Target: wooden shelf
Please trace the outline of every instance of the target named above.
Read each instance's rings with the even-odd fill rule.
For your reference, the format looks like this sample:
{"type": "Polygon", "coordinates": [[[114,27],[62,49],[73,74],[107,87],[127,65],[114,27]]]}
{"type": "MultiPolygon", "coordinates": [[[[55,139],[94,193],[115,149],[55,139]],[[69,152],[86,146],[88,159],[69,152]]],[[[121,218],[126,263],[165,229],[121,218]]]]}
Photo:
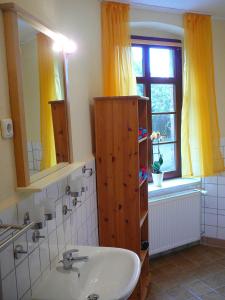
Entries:
{"type": "Polygon", "coordinates": [[[142,265],[147,255],[149,250],[148,249],[146,250],[141,250],[140,255],[140,256],[141,263],[142,265]]]}
{"type": "Polygon", "coordinates": [[[150,275],[148,274],[146,275],[142,275],[141,282],[141,300],[145,300],[147,296],[149,287],[150,279],[150,275]]]}
{"type": "Polygon", "coordinates": [[[148,215],[148,209],[146,210],[141,211],[140,216],[140,226],[141,228],[145,220],[148,215]]]}
{"type": "Polygon", "coordinates": [[[19,192],[39,192],[41,191],[50,185],[54,183],[59,181],[68,176],[80,167],[85,165],[85,162],[74,162],[76,163],[68,164],[60,169],[58,169],[55,171],[51,173],[36,181],[35,181],[28,186],[24,187],[18,187],[15,189],[19,192]]]}
{"type": "Polygon", "coordinates": [[[139,144],[147,140],[147,135],[146,137],[139,139],[138,142],[139,144]]]}
{"type": "Polygon", "coordinates": [[[145,277],[148,273],[149,261],[148,250],[140,251],[141,241],[148,241],[148,178],[141,180],[138,175],[142,169],[147,172],[149,160],[148,141],[148,104],[145,98],[126,96],[128,97],[106,97],[95,99],[95,126],[96,148],[97,184],[99,215],[99,237],[101,246],[122,247],[136,252],[140,257],[142,269],[140,277],[136,287],[129,299],[136,300],[144,300],[147,295],[145,287],[145,277]],[[138,140],[138,132],[139,128],[147,128],[147,136],[138,140]],[[138,191],[133,188],[137,183],[139,177],[139,187],[138,191]]]}

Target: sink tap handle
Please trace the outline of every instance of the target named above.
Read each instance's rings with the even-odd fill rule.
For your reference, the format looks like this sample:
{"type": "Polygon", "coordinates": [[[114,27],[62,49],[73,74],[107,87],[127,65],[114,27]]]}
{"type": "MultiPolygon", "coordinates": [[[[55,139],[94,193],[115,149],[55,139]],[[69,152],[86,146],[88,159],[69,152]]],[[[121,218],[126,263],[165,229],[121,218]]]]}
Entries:
{"type": "Polygon", "coordinates": [[[72,259],[72,255],[73,253],[77,253],[80,251],[77,249],[70,249],[72,250],[65,251],[63,254],[63,259],[72,259]]]}

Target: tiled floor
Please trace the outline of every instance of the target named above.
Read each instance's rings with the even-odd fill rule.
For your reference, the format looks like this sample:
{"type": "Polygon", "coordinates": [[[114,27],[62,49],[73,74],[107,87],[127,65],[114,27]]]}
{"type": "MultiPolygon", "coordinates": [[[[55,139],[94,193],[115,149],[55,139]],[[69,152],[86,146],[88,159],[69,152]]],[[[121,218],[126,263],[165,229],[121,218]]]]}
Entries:
{"type": "Polygon", "coordinates": [[[225,299],[225,249],[204,246],[198,245],[160,258],[152,259],[150,263],[152,277],[148,300],[169,300],[173,299],[180,300],[201,300],[218,300],[225,299]]]}

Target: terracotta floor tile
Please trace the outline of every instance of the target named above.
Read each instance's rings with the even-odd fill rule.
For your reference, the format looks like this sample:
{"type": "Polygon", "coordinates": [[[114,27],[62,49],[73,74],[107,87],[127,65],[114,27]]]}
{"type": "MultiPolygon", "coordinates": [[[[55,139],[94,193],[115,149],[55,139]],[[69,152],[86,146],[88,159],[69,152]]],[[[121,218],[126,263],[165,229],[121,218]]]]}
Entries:
{"type": "Polygon", "coordinates": [[[225,286],[222,287],[217,289],[216,288],[216,292],[217,292],[222,295],[225,296],[225,286]]]}
{"type": "Polygon", "coordinates": [[[147,300],[207,300],[214,299],[218,300],[225,299],[225,249],[210,247],[200,245],[161,257],[150,260],[150,267],[152,278],[152,282],[147,300]]]}
{"type": "Polygon", "coordinates": [[[212,288],[217,288],[221,287],[225,285],[225,271],[221,272],[209,275],[204,278],[202,278],[202,279],[206,284],[212,288]]]}
{"type": "Polygon", "coordinates": [[[196,296],[201,296],[209,293],[213,291],[212,290],[208,285],[203,282],[199,280],[196,280],[192,282],[187,285],[186,287],[189,291],[196,296]]]}
{"type": "Polygon", "coordinates": [[[197,268],[195,270],[196,273],[200,278],[205,277],[208,275],[218,273],[224,271],[225,271],[225,266],[217,262],[214,262],[209,265],[205,266],[200,266],[197,268]]]}
{"type": "Polygon", "coordinates": [[[192,298],[192,294],[187,290],[183,287],[182,286],[178,286],[174,288],[167,291],[167,294],[173,298],[174,299],[185,300],[190,298],[191,296],[192,298]]]}
{"type": "Polygon", "coordinates": [[[173,300],[173,298],[172,298],[167,294],[160,293],[158,294],[149,294],[146,300],[173,300]]]}
{"type": "Polygon", "coordinates": [[[224,300],[225,298],[225,296],[219,294],[215,292],[211,292],[213,293],[210,293],[201,297],[201,300],[224,300]]]}

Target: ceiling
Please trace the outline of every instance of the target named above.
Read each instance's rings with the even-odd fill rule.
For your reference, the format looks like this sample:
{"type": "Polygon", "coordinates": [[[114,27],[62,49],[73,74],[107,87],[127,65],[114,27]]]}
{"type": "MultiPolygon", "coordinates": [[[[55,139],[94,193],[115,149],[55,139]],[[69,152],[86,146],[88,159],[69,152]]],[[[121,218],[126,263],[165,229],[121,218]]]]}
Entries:
{"type": "Polygon", "coordinates": [[[175,9],[179,12],[184,13],[182,12],[187,11],[198,12],[213,15],[213,16],[221,18],[225,18],[225,0],[128,0],[123,2],[128,2],[132,4],[150,6],[150,8],[155,9],[175,9]]]}

